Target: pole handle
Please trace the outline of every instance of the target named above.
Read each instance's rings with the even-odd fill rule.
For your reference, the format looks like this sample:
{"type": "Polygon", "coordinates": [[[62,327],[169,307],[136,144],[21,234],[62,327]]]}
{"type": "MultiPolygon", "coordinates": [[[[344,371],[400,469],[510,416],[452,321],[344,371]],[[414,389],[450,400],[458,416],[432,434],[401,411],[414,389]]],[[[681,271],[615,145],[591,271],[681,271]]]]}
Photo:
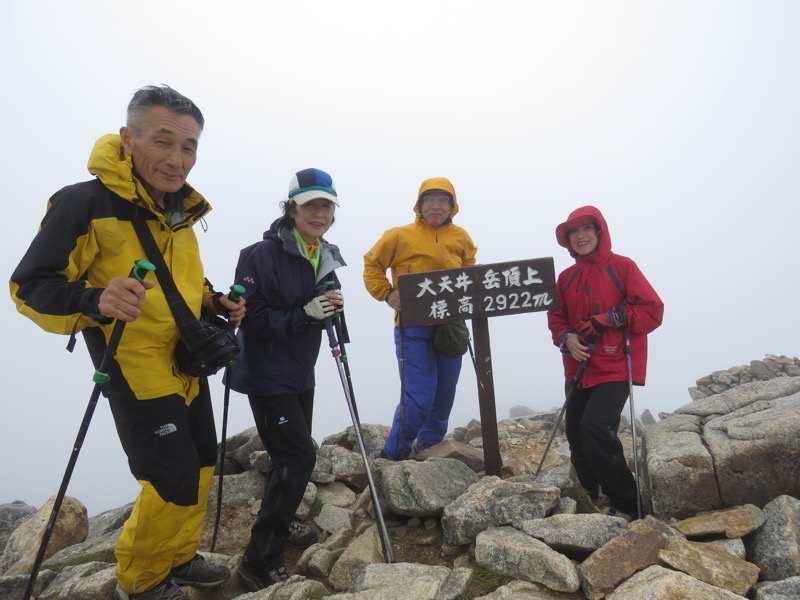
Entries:
{"type": "MultiPolygon", "coordinates": [[[[324,288],[321,289],[321,293],[332,290],[336,283],[334,280],[328,280],[323,283],[324,288]]],[[[333,318],[337,318],[342,313],[343,309],[341,307],[336,309],[333,318]]]]}
{"type": "MultiPolygon", "coordinates": [[[[232,301],[238,303],[242,295],[246,292],[246,288],[239,284],[233,284],[229,289],[228,298],[232,301]]],[[[229,370],[233,367],[235,363],[235,359],[231,359],[226,366],[229,370]]],[[[229,393],[229,384],[226,384],[226,393],[229,393]]],[[[228,373],[226,377],[230,377],[230,373],[228,373]]]]}
{"type": "MultiPolygon", "coordinates": [[[[110,378],[107,372],[112,357],[116,354],[116,350],[120,341],[126,322],[117,320],[114,324],[101,365],[95,372],[91,380],[97,384],[102,384],[108,382],[110,378]]],[[[149,261],[141,259],[134,261],[134,265],[129,274],[129,277],[135,278],[142,284],[147,274],[156,270],[156,267],[149,261]]]]}
{"type": "MultiPolygon", "coordinates": [[[[334,316],[328,317],[323,321],[329,342],[329,346],[334,357],[339,356],[339,344],[334,330],[333,319],[336,314],[334,312],[334,316]]],[[[319,294],[323,294],[335,285],[335,281],[329,280],[322,283],[317,287],[317,291],[319,294]]]]}
{"type": "Polygon", "coordinates": [[[156,267],[149,261],[140,259],[134,262],[134,266],[128,276],[136,279],[142,284],[147,274],[156,270],[156,267]]]}
{"type": "Polygon", "coordinates": [[[230,290],[228,294],[228,298],[232,301],[238,303],[242,295],[245,293],[246,289],[243,285],[235,284],[230,286],[230,290]]]}
{"type": "MultiPolygon", "coordinates": [[[[346,361],[346,356],[344,348],[344,344],[349,342],[348,336],[345,325],[343,308],[338,307],[330,319],[333,324],[335,337],[343,357],[343,360],[346,361]]],[[[330,290],[335,285],[335,281],[325,281],[326,290],[330,290]]],[[[326,328],[328,328],[328,324],[326,322],[326,328]]],[[[328,336],[332,335],[330,332],[328,336]]]]}

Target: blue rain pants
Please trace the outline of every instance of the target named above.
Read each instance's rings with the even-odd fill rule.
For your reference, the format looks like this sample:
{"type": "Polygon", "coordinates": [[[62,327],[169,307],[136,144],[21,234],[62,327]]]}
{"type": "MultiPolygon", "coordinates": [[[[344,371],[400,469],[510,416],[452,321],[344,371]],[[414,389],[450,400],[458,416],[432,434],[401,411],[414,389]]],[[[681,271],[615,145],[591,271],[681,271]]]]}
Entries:
{"type": "Polygon", "coordinates": [[[391,430],[384,447],[385,454],[392,460],[403,460],[408,456],[415,440],[422,451],[441,442],[447,432],[450,413],[454,402],[457,383],[461,370],[462,356],[452,357],[435,351],[433,344],[435,326],[416,326],[412,327],[395,327],[395,343],[401,381],[401,399],[396,409],[391,430]]]}

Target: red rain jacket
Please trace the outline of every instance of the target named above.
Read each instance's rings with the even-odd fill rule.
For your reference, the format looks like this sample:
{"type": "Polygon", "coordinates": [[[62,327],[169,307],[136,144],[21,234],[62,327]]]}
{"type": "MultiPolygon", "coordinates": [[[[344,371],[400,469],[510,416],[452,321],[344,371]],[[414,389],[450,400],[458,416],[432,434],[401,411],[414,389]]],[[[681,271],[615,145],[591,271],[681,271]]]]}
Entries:
{"type": "MultiPolygon", "coordinates": [[[[566,222],[559,225],[556,231],[558,243],[568,249],[576,264],[564,270],[557,279],[557,294],[558,308],[548,312],[548,325],[554,342],[558,347],[561,334],[575,332],[580,321],[597,314],[605,313],[611,308],[624,304],[631,345],[632,381],[638,385],[645,385],[647,357],[647,335],[661,324],[663,316],[663,303],[633,260],[611,252],[611,241],[606,222],[600,211],[592,206],[584,206],[572,212],[566,222]],[[568,232],[588,216],[593,217],[598,227],[598,248],[591,256],[580,256],[573,253],[568,240],[568,232]]],[[[627,380],[628,376],[623,329],[610,328],[594,341],[596,347],[578,384],[579,388],[592,387],[600,383],[627,380]]],[[[563,359],[566,380],[571,381],[575,374],[579,363],[569,354],[564,354],[563,359]]]]}

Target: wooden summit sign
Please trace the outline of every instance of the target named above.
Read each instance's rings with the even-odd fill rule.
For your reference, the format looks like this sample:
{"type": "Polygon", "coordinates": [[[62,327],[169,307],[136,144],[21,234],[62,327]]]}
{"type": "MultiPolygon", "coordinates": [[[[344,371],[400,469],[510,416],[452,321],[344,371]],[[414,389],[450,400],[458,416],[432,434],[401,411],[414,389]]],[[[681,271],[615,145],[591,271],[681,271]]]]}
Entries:
{"type": "Polygon", "coordinates": [[[553,309],[556,305],[556,290],[553,257],[515,261],[399,275],[398,282],[402,311],[402,325],[407,326],[440,324],[448,321],[500,316],[553,309]]]}
{"type": "Polygon", "coordinates": [[[472,330],[475,341],[474,361],[477,379],[484,452],[485,474],[500,476],[502,462],[500,454],[488,327],[488,318],[523,313],[550,310],[557,307],[554,263],[552,257],[542,258],[406,274],[397,277],[402,310],[400,314],[402,326],[436,325],[457,320],[472,320],[472,330]]]}

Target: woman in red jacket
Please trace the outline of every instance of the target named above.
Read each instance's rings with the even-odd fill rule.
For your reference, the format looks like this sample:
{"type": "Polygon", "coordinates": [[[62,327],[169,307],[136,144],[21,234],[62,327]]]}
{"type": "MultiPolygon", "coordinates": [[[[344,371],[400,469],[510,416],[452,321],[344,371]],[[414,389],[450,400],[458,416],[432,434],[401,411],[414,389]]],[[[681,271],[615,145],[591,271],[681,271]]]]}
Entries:
{"type": "Polygon", "coordinates": [[[625,351],[625,329],[630,336],[632,381],[636,385],[645,385],[647,354],[647,335],[662,323],[663,303],[632,259],[612,253],[610,236],[603,214],[592,205],[575,209],[556,230],[557,242],[570,252],[576,263],[562,272],[557,279],[558,308],[548,312],[548,324],[554,342],[562,351],[568,392],[565,427],[571,454],[571,461],[583,486],[592,498],[597,499],[600,489],[610,498],[610,513],[626,517],[638,513],[636,483],[625,461],[622,446],[617,435],[621,413],[629,396],[628,367],[625,351]],[[571,386],[581,364],[586,367],[571,386]]]}

